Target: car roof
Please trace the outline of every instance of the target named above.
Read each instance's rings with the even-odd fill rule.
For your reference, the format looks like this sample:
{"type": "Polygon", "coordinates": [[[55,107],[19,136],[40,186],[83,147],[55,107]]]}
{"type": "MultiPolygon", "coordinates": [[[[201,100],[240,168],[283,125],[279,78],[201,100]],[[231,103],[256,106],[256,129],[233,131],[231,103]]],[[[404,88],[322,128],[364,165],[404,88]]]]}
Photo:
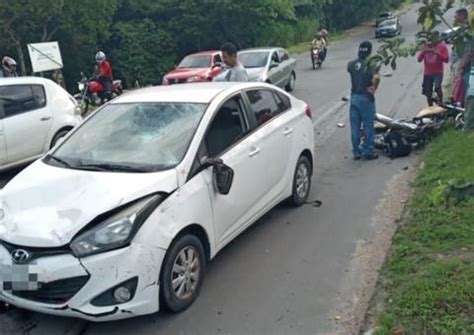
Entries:
{"type": "Polygon", "coordinates": [[[130,92],[116,98],[111,102],[112,104],[125,103],[150,102],[173,102],[196,103],[209,103],[218,95],[227,91],[230,93],[244,89],[265,86],[261,83],[256,83],[218,82],[212,82],[208,83],[195,83],[172,85],[164,85],[145,88],[130,92]]]}
{"type": "Polygon", "coordinates": [[[284,50],[283,48],[279,47],[261,47],[257,48],[250,48],[241,50],[237,53],[248,52],[269,52],[279,50],[284,50]]]}
{"type": "Polygon", "coordinates": [[[0,86],[7,85],[13,85],[32,84],[40,84],[45,85],[56,84],[51,80],[46,78],[31,76],[26,76],[24,77],[15,77],[3,78],[5,77],[0,78],[0,86]]]}

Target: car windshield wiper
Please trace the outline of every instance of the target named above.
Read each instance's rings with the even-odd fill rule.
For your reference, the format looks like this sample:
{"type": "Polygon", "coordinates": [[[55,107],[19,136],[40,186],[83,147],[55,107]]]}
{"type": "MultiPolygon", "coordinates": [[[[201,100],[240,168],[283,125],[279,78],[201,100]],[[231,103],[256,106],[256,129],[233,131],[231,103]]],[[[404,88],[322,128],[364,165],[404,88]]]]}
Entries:
{"type": "Polygon", "coordinates": [[[54,161],[59,163],[65,167],[70,169],[72,168],[71,164],[64,160],[58,157],[51,155],[49,155],[45,157],[47,158],[45,159],[50,160],[54,160],[54,161]]]}
{"type": "Polygon", "coordinates": [[[125,172],[152,172],[153,170],[149,168],[133,166],[119,164],[105,163],[92,163],[88,164],[79,164],[73,167],[79,169],[93,171],[104,171],[125,172]]]}

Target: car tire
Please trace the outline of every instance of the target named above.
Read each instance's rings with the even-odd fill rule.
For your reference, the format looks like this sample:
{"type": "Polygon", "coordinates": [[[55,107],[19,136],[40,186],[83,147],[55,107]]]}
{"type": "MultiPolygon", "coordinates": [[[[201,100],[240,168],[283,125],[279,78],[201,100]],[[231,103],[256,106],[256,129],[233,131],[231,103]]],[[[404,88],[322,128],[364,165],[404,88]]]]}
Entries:
{"type": "Polygon", "coordinates": [[[311,186],[312,164],[307,157],[302,155],[298,160],[295,170],[293,178],[292,189],[292,195],[288,198],[288,202],[291,206],[296,207],[302,206],[306,202],[310,192],[311,186]]]}
{"type": "Polygon", "coordinates": [[[69,132],[72,129],[63,129],[59,131],[58,131],[53,138],[52,143],[51,141],[50,149],[54,148],[60,139],[64,138],[69,132]]]}
{"type": "Polygon", "coordinates": [[[161,300],[165,308],[173,313],[177,313],[183,311],[192,305],[198,295],[202,285],[206,267],[206,260],[204,248],[201,241],[194,235],[187,234],[180,237],[169,248],[165,257],[161,271],[161,279],[160,292],[161,300]],[[173,282],[179,279],[180,277],[181,283],[174,287],[173,282]],[[186,285],[191,285],[188,293],[186,285]],[[193,251],[192,255],[188,254],[191,249],[193,251]]]}
{"type": "Polygon", "coordinates": [[[285,88],[287,92],[293,92],[295,88],[296,82],[296,76],[294,72],[292,72],[290,76],[289,82],[285,88]]]}

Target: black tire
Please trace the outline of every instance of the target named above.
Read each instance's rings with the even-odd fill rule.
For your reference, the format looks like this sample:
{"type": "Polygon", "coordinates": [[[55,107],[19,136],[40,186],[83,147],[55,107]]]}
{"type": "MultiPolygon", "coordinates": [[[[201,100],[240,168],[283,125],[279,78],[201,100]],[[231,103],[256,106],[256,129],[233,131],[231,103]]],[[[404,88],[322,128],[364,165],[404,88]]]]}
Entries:
{"type": "Polygon", "coordinates": [[[296,84],[296,76],[294,72],[292,72],[291,75],[290,79],[288,83],[285,88],[286,91],[289,92],[293,92],[295,88],[296,84]],[[292,83],[293,81],[293,85],[292,83]]]}
{"type": "Polygon", "coordinates": [[[160,280],[160,291],[161,301],[166,309],[174,313],[177,313],[183,311],[192,305],[198,295],[202,285],[206,269],[206,260],[204,248],[200,240],[196,236],[188,234],[180,237],[174,242],[168,250],[162,266],[160,280]],[[173,288],[173,273],[172,273],[175,262],[178,262],[178,257],[182,251],[190,248],[196,252],[199,263],[198,279],[190,295],[182,298],[178,297],[173,288]]]}
{"type": "Polygon", "coordinates": [[[296,166],[293,178],[292,195],[288,198],[288,202],[291,206],[298,207],[303,205],[307,201],[311,188],[312,167],[312,163],[310,161],[307,157],[302,155],[299,159],[296,166]],[[308,173],[307,188],[304,195],[299,194],[298,187],[299,170],[302,165],[306,169],[308,173]]]}
{"type": "Polygon", "coordinates": [[[56,145],[59,140],[67,135],[71,129],[63,129],[59,131],[58,131],[53,138],[53,139],[50,146],[51,149],[56,145]]]}
{"type": "Polygon", "coordinates": [[[313,57],[312,62],[312,66],[314,71],[316,68],[316,63],[313,57]]]}

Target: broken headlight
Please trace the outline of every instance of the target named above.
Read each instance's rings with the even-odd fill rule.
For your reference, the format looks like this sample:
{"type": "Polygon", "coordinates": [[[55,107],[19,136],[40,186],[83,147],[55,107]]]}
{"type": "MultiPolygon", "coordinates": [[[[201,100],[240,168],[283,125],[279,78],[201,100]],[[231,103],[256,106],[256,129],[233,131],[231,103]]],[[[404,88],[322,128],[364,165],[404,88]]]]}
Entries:
{"type": "Polygon", "coordinates": [[[140,227],[157,206],[161,203],[164,198],[162,195],[153,195],[137,201],[125,207],[120,209],[105,217],[103,215],[98,217],[91,228],[84,231],[74,238],[70,245],[73,252],[76,257],[83,257],[120,248],[129,244],[132,239],[140,227]]]}

